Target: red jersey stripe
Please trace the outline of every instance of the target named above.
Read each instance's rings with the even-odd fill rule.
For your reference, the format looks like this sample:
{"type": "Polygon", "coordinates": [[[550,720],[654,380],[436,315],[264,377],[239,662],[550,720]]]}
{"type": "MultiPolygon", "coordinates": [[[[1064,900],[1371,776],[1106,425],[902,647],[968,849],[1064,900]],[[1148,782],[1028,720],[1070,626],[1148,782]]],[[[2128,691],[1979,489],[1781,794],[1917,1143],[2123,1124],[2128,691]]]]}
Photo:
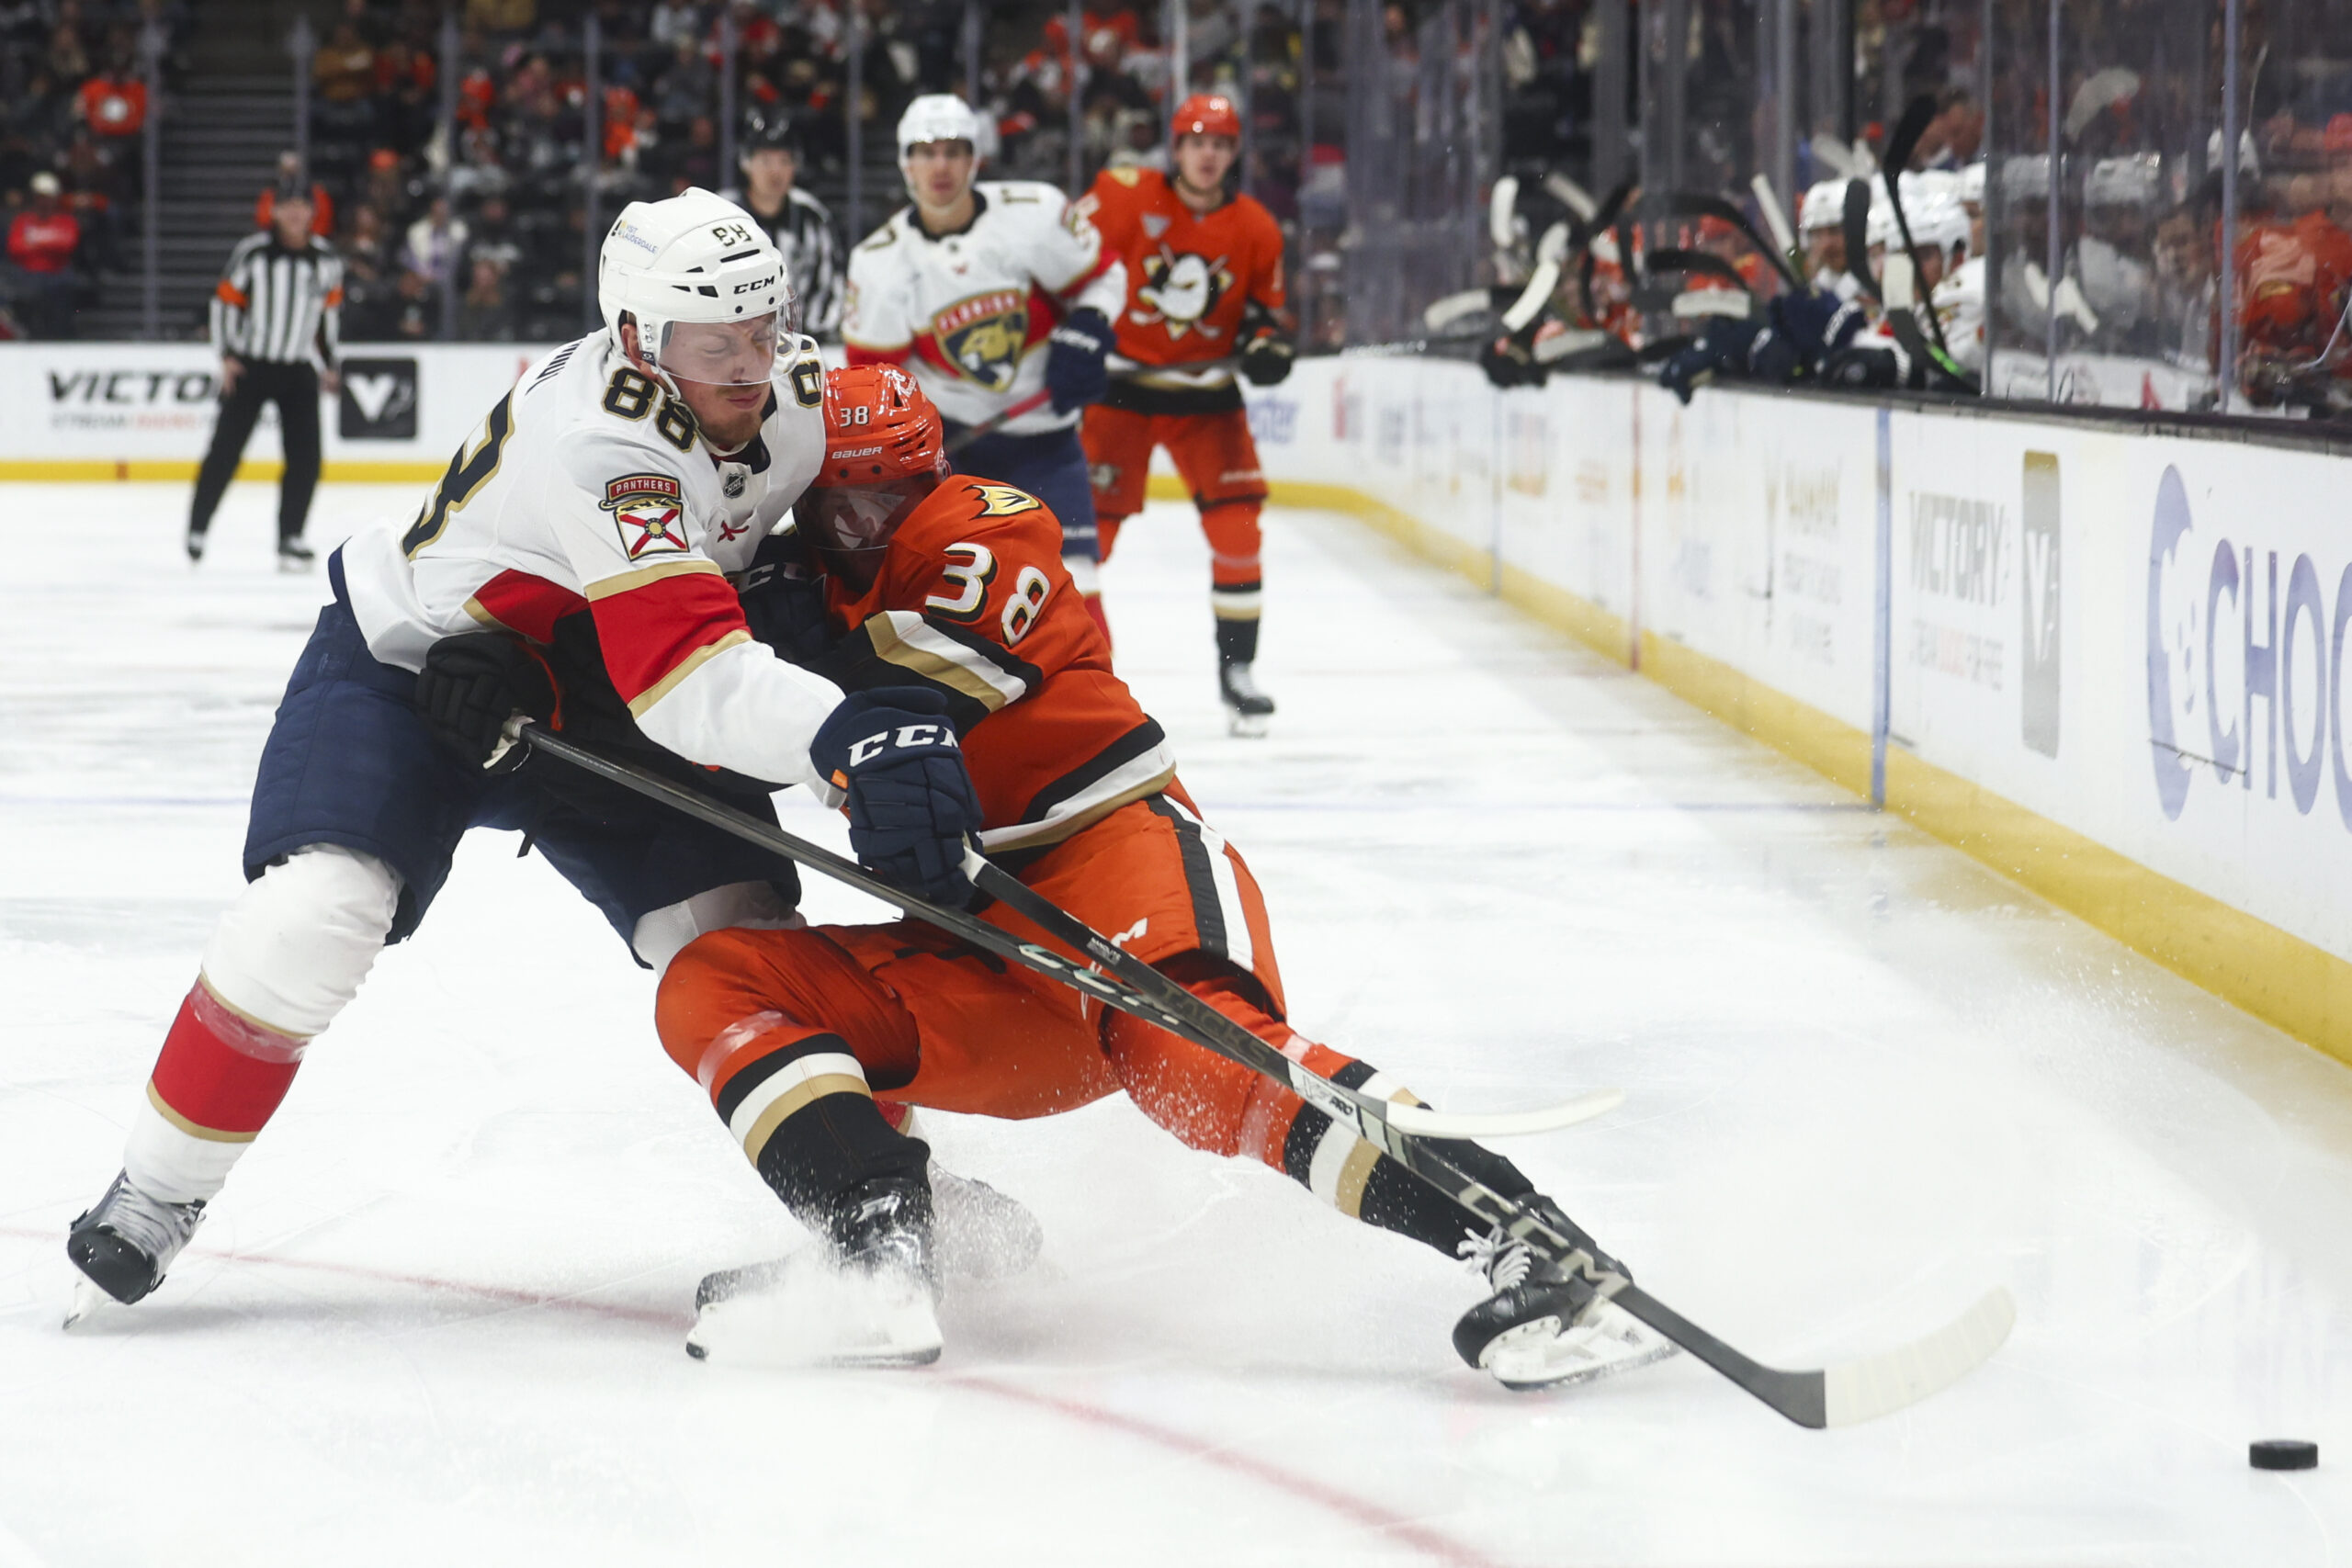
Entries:
{"type": "Polygon", "coordinates": [[[651,576],[616,592],[594,594],[591,603],[606,668],[619,694],[635,714],[642,714],[709,656],[751,637],[734,590],[715,569],[651,576]]]}

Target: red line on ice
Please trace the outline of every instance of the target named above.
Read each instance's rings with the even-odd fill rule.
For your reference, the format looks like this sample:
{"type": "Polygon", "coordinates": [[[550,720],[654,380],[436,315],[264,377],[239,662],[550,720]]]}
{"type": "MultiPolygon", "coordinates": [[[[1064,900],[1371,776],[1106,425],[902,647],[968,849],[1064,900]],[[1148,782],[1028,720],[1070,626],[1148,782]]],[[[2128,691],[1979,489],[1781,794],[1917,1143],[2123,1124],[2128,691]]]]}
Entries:
{"type": "MultiPolygon", "coordinates": [[[[1151,1421],[1074,1399],[1026,1390],[994,1378],[945,1372],[941,1379],[956,1387],[1059,1416],[1079,1424],[1115,1431],[1267,1487],[1286,1497],[1321,1508],[1370,1533],[1389,1537],[1454,1568],[1499,1568],[1498,1561],[1431,1527],[1317,1479],[1263,1460],[1244,1455],[1151,1421]]],[[[692,1325],[691,1314],[605,1303],[582,1298],[329,1261],[191,1247],[192,1255],[469,1294],[513,1306],[550,1308],[672,1329],[681,1333],[692,1325]]],[[[60,1232],[0,1225],[0,1237],[62,1241],[60,1232]]]]}

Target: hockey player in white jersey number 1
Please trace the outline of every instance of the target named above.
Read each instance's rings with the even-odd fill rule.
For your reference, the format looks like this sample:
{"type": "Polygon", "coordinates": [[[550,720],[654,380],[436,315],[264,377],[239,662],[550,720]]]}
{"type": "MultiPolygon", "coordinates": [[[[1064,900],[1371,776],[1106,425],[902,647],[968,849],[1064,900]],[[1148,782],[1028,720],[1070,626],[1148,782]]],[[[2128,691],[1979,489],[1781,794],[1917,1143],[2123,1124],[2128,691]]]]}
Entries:
{"type": "Polygon", "coordinates": [[[1021,181],[974,182],[979,126],[974,111],[958,96],[942,94],[917,97],[898,126],[899,162],[912,200],[853,251],[841,333],[849,364],[899,363],[911,371],[946,423],[950,457],[957,472],[1010,484],[1044,501],[1064,527],[1064,561],[1098,624],[1102,625],[1092,494],[1078,428],[1082,409],[1108,390],[1107,357],[1114,340],[1111,321],[1125,302],[1125,271],[1085,215],[1050,185],[1021,181]]]}
{"type": "Polygon", "coordinates": [[[544,668],[539,649],[565,670],[601,671],[600,690],[565,693],[575,712],[603,710],[657,764],[772,820],[772,788],[802,782],[874,818],[876,801],[899,807],[905,829],[852,834],[870,865],[929,897],[962,900],[962,828],[980,820],[962,763],[846,755],[877,723],[919,724],[873,694],[851,696],[752,640],[725,570],[744,566],[815,474],[823,455],[822,376],[814,344],[794,333],[794,297],[775,247],[743,211],[697,188],[623,211],[603,244],[598,287],[607,327],[549,354],[496,401],[413,520],[362,532],[329,561],[334,594],[292,675],[261,760],[243,858],[249,886],[219,923],[135,1114],[120,1176],[69,1232],[68,1255],[85,1280],[76,1315],[104,1295],[132,1303],[152,1291],[285,1094],[307,1048],[353,998],[380,948],[413,932],[447,875],[458,838],[474,825],[517,829],[607,917],[643,964],[657,970],[702,931],[786,920],[798,896],[793,867],[713,829],[524,767],[497,774],[481,767],[509,709],[469,710],[544,668]],[[436,729],[475,739],[472,756],[435,739],[436,729]]]}

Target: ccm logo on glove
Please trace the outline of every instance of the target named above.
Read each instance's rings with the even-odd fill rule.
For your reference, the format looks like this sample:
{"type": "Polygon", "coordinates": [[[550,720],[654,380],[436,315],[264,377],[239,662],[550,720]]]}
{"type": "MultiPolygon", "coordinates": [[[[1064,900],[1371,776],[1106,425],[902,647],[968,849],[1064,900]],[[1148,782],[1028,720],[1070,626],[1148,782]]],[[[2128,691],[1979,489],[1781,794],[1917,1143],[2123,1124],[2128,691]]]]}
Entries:
{"type": "MultiPolygon", "coordinates": [[[[848,757],[849,766],[854,769],[863,765],[890,748],[906,749],[938,747],[956,748],[957,741],[952,727],[943,724],[919,724],[882,731],[856,742],[850,748],[848,757]]],[[[837,773],[836,784],[846,788],[846,780],[837,773]]]]}

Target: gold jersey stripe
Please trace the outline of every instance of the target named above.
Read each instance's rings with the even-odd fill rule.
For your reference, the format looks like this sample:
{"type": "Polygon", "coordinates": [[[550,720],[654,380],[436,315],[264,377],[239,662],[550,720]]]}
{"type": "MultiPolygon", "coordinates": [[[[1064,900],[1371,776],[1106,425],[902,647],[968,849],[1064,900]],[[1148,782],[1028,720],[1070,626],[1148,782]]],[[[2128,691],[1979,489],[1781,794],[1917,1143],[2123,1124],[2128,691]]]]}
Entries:
{"type": "Polygon", "coordinates": [[[739,627],[714,642],[694,650],[652,686],[629,702],[628,705],[632,716],[640,717],[702,665],[729,649],[752,641],[748,630],[739,627]]]}
{"type": "Polygon", "coordinates": [[[670,577],[705,573],[723,575],[717,562],[700,558],[683,558],[663,562],[602,580],[584,588],[584,596],[592,603],[639,589],[670,577]]]}

